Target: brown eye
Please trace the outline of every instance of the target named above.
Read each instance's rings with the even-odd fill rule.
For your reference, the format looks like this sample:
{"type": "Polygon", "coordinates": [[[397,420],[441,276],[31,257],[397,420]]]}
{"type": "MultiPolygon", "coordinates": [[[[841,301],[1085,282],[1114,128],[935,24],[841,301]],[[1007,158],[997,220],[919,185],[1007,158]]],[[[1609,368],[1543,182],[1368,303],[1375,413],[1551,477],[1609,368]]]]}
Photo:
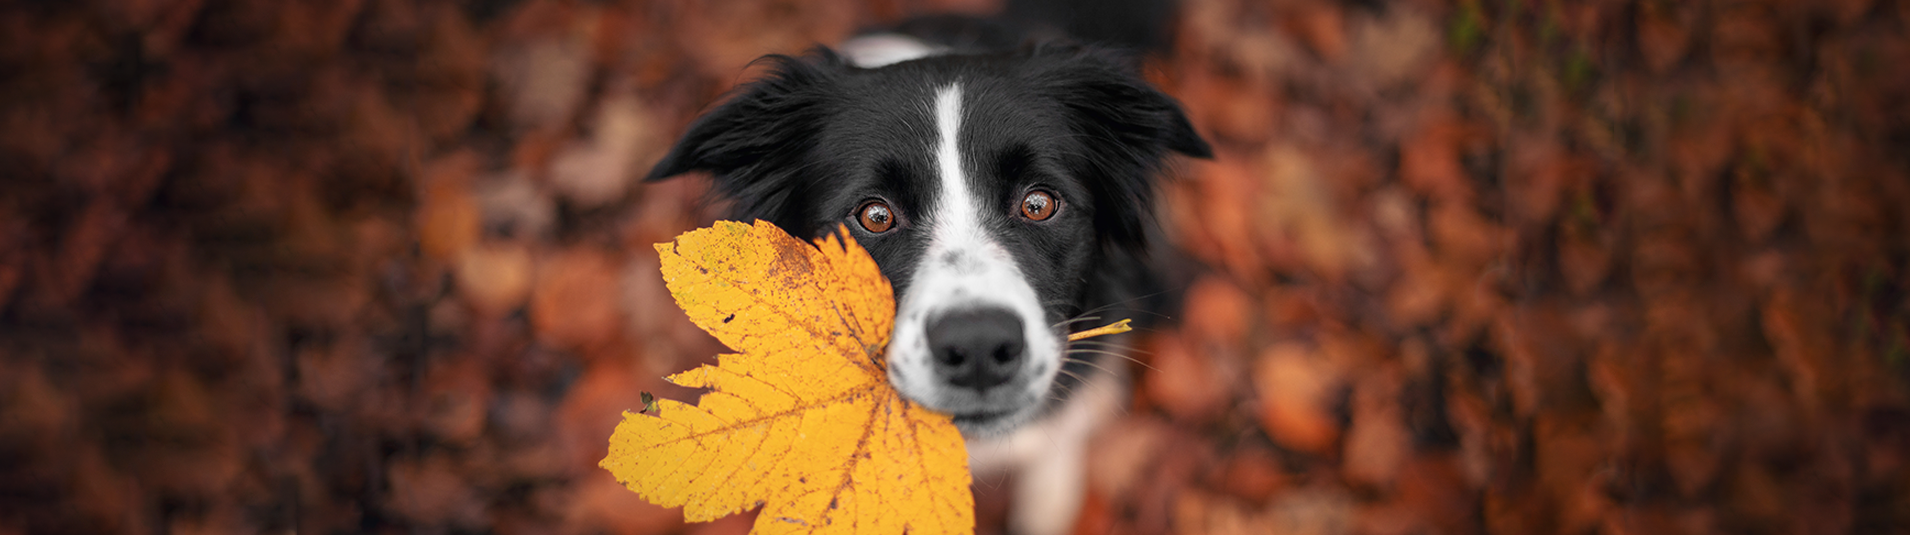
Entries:
{"type": "Polygon", "coordinates": [[[890,208],[887,204],[880,201],[871,201],[864,204],[858,211],[858,219],[861,226],[868,231],[874,233],[882,233],[892,228],[894,223],[894,217],[890,208]]]}
{"type": "Polygon", "coordinates": [[[1043,221],[1050,218],[1059,207],[1059,198],[1045,191],[1036,190],[1027,194],[1022,201],[1021,206],[1022,215],[1032,221],[1043,221]]]}

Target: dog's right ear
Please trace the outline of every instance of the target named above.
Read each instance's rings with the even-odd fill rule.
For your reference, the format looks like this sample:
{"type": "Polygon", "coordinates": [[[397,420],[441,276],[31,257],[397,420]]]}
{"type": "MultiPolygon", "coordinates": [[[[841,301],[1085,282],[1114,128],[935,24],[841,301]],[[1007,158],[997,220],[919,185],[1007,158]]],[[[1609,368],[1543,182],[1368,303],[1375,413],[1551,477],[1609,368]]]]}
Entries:
{"type": "Polygon", "coordinates": [[[770,70],[766,75],[735,90],[725,102],[696,120],[677,143],[652,169],[644,180],[656,181],[692,171],[709,171],[717,177],[719,185],[732,191],[762,186],[734,181],[748,181],[762,170],[775,169],[807,149],[822,116],[821,104],[831,75],[840,71],[842,60],[828,49],[819,49],[803,58],[780,55],[766,56],[756,61],[770,63],[770,70]]]}

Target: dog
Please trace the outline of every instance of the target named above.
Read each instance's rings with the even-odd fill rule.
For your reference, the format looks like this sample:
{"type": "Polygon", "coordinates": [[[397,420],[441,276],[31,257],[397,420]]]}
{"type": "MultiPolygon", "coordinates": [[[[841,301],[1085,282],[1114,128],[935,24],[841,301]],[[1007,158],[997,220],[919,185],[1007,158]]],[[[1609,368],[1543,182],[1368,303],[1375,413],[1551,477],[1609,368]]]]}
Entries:
{"type": "Polygon", "coordinates": [[[822,47],[802,57],[767,56],[768,74],[733,91],[727,100],[696,120],[646,177],[650,182],[700,170],[714,176],[714,192],[733,200],[737,218],[767,220],[798,237],[821,237],[843,227],[868,250],[896,292],[898,306],[887,358],[889,380],[902,395],[929,409],[949,414],[967,439],[975,473],[1016,472],[1010,529],[1033,535],[1065,533],[1082,502],[1087,437],[1125,399],[1122,367],[1094,345],[1069,343],[1067,334],[1134,313],[1147,277],[1144,259],[1158,179],[1172,152],[1206,159],[1212,152],[1176,101],[1143,81],[1131,59],[1093,46],[1059,43],[1033,44],[1006,51],[970,53],[890,33],[845,42],[842,53],[822,47]]]}

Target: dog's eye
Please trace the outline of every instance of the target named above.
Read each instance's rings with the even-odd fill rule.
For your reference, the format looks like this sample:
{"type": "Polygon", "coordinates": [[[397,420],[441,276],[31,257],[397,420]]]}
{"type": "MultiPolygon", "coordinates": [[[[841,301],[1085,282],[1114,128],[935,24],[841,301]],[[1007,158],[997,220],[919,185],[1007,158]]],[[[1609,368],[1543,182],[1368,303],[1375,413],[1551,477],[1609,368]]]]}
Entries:
{"type": "Polygon", "coordinates": [[[1033,221],[1043,221],[1052,217],[1059,207],[1060,199],[1049,192],[1037,190],[1029,192],[1021,202],[1021,212],[1023,216],[1033,221]]]}
{"type": "Polygon", "coordinates": [[[869,201],[861,206],[858,210],[858,220],[861,226],[866,230],[873,233],[879,233],[886,232],[894,226],[894,217],[890,208],[886,203],[879,201],[869,201]]]}

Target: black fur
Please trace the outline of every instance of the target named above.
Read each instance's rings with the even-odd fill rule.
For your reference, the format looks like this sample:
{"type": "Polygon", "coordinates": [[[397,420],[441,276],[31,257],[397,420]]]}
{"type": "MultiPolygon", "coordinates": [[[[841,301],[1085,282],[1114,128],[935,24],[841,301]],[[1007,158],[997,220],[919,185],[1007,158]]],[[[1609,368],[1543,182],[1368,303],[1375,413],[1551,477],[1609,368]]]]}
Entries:
{"type": "Polygon", "coordinates": [[[1141,80],[1132,61],[1111,53],[1073,45],[1040,45],[1006,53],[928,57],[871,70],[853,66],[825,48],[803,57],[768,56],[769,74],[738,89],[728,100],[696,121],[647,178],[653,181],[696,170],[713,174],[717,192],[736,201],[736,218],[769,220],[796,236],[819,237],[845,224],[873,256],[901,298],[929,240],[925,222],[938,190],[934,148],[938,136],[931,105],[936,90],[958,82],[963,90],[963,129],[959,142],[972,189],[990,209],[983,223],[1012,255],[1053,323],[1122,299],[1134,283],[1138,253],[1145,247],[1156,195],[1155,180],[1169,151],[1209,158],[1211,149],[1194,130],[1177,103],[1141,80]],[[856,221],[856,209],[869,200],[882,200],[895,208],[896,228],[881,234],[867,233],[856,221]],[[1052,219],[1036,222],[1018,216],[1020,199],[1031,189],[1050,190],[1063,200],[1052,219]]]}
{"type": "Polygon", "coordinates": [[[1177,103],[1139,78],[1132,61],[1113,52],[1069,45],[1034,45],[1011,53],[931,57],[881,69],[855,68],[824,47],[804,57],[766,56],[771,68],[766,75],[737,89],[727,101],[697,120],[645,179],[654,181],[697,170],[713,173],[719,193],[737,201],[735,217],[766,219],[799,236],[819,236],[833,230],[838,222],[854,226],[850,206],[824,201],[864,183],[889,183],[905,206],[923,206],[927,197],[902,182],[934,172],[932,162],[893,154],[900,144],[927,146],[934,142],[933,124],[921,123],[922,107],[936,86],[962,79],[972,93],[983,92],[1003,104],[1001,128],[1026,128],[1049,137],[1032,139],[1022,153],[1066,172],[1093,201],[1084,208],[1079,197],[1066,200],[1076,209],[1099,207],[1093,220],[1097,244],[1141,248],[1155,199],[1153,181],[1168,150],[1209,158],[1212,150],[1190,125],[1177,103]]]}

